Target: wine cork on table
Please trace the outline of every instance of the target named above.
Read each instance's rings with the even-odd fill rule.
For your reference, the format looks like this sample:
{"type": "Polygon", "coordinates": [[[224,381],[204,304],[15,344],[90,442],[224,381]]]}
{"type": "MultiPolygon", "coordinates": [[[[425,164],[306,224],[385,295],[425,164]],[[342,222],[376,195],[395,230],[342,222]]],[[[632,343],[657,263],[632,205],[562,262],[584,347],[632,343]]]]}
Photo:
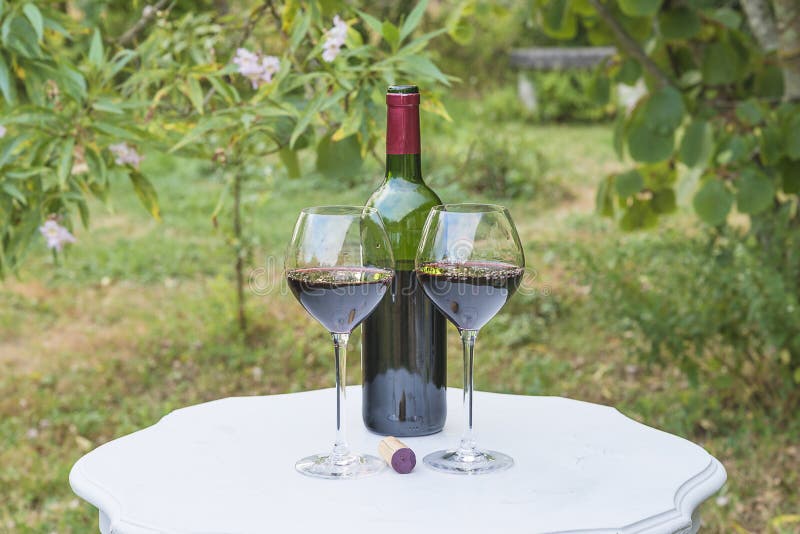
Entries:
{"type": "Polygon", "coordinates": [[[378,451],[381,457],[397,472],[401,474],[408,474],[413,470],[416,464],[416,456],[412,449],[395,437],[390,436],[380,441],[378,447],[378,451]]]}

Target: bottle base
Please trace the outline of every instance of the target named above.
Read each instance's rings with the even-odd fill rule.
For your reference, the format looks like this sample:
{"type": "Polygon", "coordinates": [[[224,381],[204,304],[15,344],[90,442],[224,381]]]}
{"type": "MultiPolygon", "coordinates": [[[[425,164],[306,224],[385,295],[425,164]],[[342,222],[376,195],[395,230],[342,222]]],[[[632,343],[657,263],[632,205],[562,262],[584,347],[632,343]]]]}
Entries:
{"type": "Polygon", "coordinates": [[[437,434],[443,430],[443,426],[437,428],[421,430],[414,430],[402,429],[402,427],[396,427],[392,429],[382,428],[377,428],[365,422],[365,426],[370,433],[383,436],[406,437],[422,437],[437,434]]]}

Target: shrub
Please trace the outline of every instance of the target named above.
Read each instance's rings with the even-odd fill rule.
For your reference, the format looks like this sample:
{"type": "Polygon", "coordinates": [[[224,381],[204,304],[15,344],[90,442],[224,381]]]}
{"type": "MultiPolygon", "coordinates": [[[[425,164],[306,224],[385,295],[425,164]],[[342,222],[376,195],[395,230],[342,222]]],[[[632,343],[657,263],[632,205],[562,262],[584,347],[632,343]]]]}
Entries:
{"type": "Polygon", "coordinates": [[[488,120],[494,121],[557,122],[577,121],[590,122],[609,120],[613,118],[616,112],[616,106],[611,104],[598,104],[591,95],[590,85],[594,79],[589,71],[547,71],[521,74],[527,77],[535,87],[536,109],[528,110],[519,99],[516,87],[508,85],[489,92],[475,102],[475,111],[488,120]]]}
{"type": "Polygon", "coordinates": [[[426,166],[432,170],[428,173],[435,188],[456,184],[464,192],[499,199],[521,198],[526,199],[535,198],[549,201],[561,199],[566,195],[565,190],[549,171],[548,161],[542,152],[508,135],[488,135],[478,132],[473,138],[457,139],[448,144],[438,144],[427,152],[429,158],[426,166]]]}
{"type": "Polygon", "coordinates": [[[628,331],[629,349],[647,363],[679,367],[694,385],[701,380],[708,382],[719,394],[723,402],[734,404],[755,404],[774,412],[792,413],[800,402],[800,302],[798,290],[798,237],[786,232],[771,233],[785,269],[776,267],[779,259],[765,256],[762,248],[741,232],[730,230],[724,233],[690,238],[671,230],[657,240],[635,235],[596,255],[584,255],[593,299],[599,307],[600,315],[613,321],[619,329],[628,331]]]}

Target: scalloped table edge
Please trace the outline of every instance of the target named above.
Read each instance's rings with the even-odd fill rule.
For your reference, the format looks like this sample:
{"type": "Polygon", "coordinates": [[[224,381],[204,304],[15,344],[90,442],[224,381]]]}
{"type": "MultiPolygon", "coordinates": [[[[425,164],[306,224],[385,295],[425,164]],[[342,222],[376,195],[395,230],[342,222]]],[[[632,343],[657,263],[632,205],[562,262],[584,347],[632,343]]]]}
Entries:
{"type": "MultiPolygon", "coordinates": [[[[670,532],[677,534],[694,534],[700,527],[697,511],[701,504],[720,489],[727,480],[726,468],[715,458],[707,453],[709,458],[709,463],[705,468],[683,484],[675,494],[673,509],[628,525],[598,529],[559,531],[541,534],[644,534],[670,532]]],[[[99,510],[101,534],[187,534],[175,531],[166,531],[130,521],[123,517],[122,508],[119,502],[112,494],[83,474],[82,467],[85,458],[81,458],[74,465],[69,474],[69,481],[74,493],[94,506],[99,510]]]]}

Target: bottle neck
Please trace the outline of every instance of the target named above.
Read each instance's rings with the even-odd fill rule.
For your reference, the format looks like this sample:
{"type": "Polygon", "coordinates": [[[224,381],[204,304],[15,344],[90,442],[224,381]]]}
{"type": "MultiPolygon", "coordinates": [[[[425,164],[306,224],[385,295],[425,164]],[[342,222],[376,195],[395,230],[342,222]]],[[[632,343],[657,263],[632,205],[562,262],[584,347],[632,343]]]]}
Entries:
{"type": "Polygon", "coordinates": [[[417,183],[423,183],[421,168],[421,157],[419,153],[416,154],[386,154],[386,179],[389,180],[398,178],[417,183]]]}
{"type": "Polygon", "coordinates": [[[386,180],[397,178],[418,182],[422,182],[420,150],[420,138],[419,107],[420,97],[418,93],[405,94],[389,93],[386,99],[387,104],[386,163],[386,180]]]}

